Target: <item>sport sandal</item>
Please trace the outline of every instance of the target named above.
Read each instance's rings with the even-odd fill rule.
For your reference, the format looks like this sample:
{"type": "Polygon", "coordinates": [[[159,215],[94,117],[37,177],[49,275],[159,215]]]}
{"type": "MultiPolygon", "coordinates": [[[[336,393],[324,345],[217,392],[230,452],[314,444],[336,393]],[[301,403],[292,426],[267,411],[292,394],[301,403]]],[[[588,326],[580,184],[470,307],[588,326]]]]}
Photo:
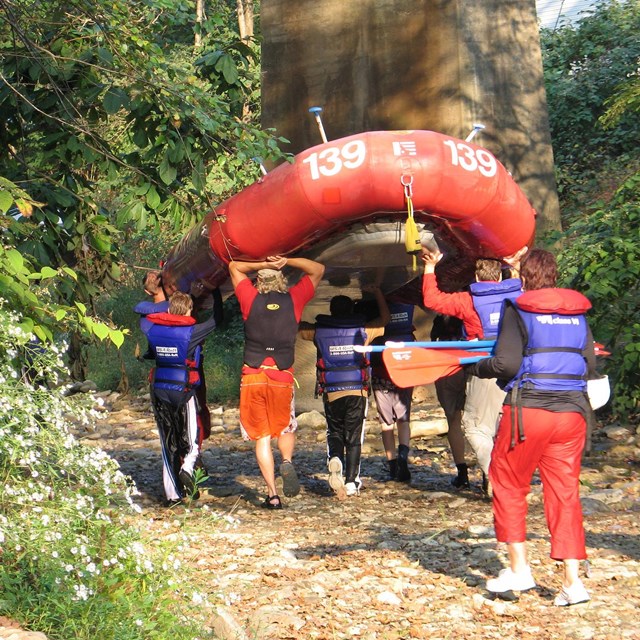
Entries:
{"type": "Polygon", "coordinates": [[[280,497],[277,494],[272,496],[268,496],[262,504],[261,503],[262,508],[273,510],[282,509],[283,507],[280,497]]]}
{"type": "Polygon", "coordinates": [[[286,497],[292,497],[298,495],[300,492],[300,484],[296,470],[292,462],[287,460],[280,465],[280,472],[283,482],[283,492],[286,497]]]}

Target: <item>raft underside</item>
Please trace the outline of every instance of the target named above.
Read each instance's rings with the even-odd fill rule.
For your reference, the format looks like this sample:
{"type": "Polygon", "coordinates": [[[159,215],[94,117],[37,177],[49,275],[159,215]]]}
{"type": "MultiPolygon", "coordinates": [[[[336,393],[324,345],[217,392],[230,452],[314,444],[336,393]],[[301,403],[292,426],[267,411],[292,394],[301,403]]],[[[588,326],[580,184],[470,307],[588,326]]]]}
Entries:
{"type": "MultiPolygon", "coordinates": [[[[331,297],[340,294],[347,295],[356,300],[362,299],[362,286],[379,283],[385,294],[394,294],[398,300],[421,305],[421,282],[423,267],[420,257],[416,256],[416,269],[413,268],[413,256],[406,252],[404,241],[404,222],[390,220],[362,224],[358,223],[334,236],[299,252],[297,256],[313,259],[325,265],[325,273],[314,298],[305,309],[303,319],[312,321],[318,313],[326,313],[331,297]]],[[[424,239],[432,238],[429,245],[439,247],[446,257],[438,266],[438,277],[441,288],[446,291],[456,291],[462,289],[473,279],[475,256],[477,252],[469,252],[451,232],[441,225],[420,223],[418,227],[424,239]]],[[[291,284],[301,276],[299,270],[284,270],[291,284]]],[[[223,297],[227,297],[234,292],[228,279],[221,286],[223,297]]],[[[372,295],[364,294],[365,299],[372,295]]]]}

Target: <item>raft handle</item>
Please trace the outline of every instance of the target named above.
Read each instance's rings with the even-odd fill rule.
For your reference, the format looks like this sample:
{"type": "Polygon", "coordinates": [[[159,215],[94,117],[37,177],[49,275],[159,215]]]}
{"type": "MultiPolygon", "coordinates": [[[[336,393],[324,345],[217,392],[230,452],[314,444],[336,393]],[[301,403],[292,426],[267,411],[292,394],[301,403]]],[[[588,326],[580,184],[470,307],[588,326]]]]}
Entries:
{"type": "Polygon", "coordinates": [[[465,140],[465,142],[470,142],[475,136],[478,132],[484,129],[485,129],[485,125],[478,123],[474,123],[471,131],[468,135],[465,140]]]}
{"type": "Polygon", "coordinates": [[[313,114],[318,125],[321,137],[324,143],[327,143],[328,141],[322,122],[320,114],[323,110],[322,107],[317,106],[309,108],[309,112],[313,114]]]}

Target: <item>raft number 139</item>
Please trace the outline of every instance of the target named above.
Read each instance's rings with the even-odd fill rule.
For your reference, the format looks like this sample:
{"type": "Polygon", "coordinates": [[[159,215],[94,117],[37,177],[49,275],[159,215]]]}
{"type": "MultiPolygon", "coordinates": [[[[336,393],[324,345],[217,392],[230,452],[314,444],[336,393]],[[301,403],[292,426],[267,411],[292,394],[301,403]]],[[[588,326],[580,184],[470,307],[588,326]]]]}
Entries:
{"type": "MultiPolygon", "coordinates": [[[[328,147],[319,152],[314,152],[303,160],[303,164],[309,164],[312,180],[318,180],[322,176],[330,177],[337,174],[343,169],[354,169],[363,164],[366,157],[366,146],[363,140],[353,140],[340,147],[328,147]]],[[[487,177],[491,177],[497,173],[497,164],[495,158],[487,151],[483,149],[475,149],[464,143],[448,139],[442,143],[451,150],[451,164],[470,172],[477,171],[487,177]]]]}

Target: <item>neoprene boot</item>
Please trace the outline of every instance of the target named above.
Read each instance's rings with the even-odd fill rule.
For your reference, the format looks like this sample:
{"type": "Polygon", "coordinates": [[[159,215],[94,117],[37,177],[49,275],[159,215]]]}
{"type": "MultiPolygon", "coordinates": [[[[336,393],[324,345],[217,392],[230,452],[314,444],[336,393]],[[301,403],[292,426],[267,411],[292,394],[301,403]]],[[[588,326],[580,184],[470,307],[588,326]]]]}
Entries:
{"type": "Polygon", "coordinates": [[[411,478],[411,474],[408,467],[408,459],[409,447],[405,445],[399,445],[398,450],[397,467],[397,477],[396,479],[400,482],[410,482],[411,478]]]}
{"type": "Polygon", "coordinates": [[[389,475],[389,479],[392,480],[396,480],[397,476],[398,468],[398,463],[397,459],[392,459],[394,460],[388,460],[389,475]]]}
{"type": "Polygon", "coordinates": [[[457,476],[451,481],[452,486],[457,489],[470,488],[470,485],[468,477],[468,468],[466,463],[463,463],[456,465],[458,472],[457,476]]]}

